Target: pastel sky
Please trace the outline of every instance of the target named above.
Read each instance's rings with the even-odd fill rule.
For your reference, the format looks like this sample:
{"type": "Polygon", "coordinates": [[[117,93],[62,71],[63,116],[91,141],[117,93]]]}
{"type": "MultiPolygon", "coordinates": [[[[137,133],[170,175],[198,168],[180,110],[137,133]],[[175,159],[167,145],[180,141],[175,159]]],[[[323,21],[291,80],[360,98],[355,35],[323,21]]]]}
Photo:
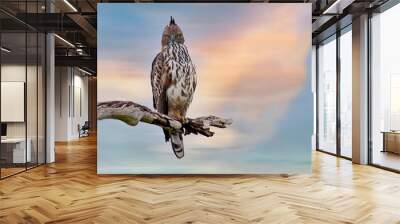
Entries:
{"type": "Polygon", "coordinates": [[[312,120],[312,99],[308,69],[311,44],[311,9],[309,4],[99,4],[98,29],[98,100],[132,100],[152,108],[152,95],[150,83],[151,62],[161,48],[161,34],[171,15],[181,28],[185,37],[185,44],[197,69],[198,84],[192,104],[189,109],[188,116],[194,117],[212,114],[234,119],[233,127],[216,131],[216,135],[211,138],[196,136],[185,136],[185,158],[179,161],[175,159],[169,144],[163,142],[162,132],[159,128],[143,124],[136,127],[130,127],[118,121],[99,121],[99,171],[106,173],[217,173],[221,172],[234,173],[292,172],[309,168],[311,144],[312,120]],[[145,135],[152,141],[144,140],[145,135]]]}

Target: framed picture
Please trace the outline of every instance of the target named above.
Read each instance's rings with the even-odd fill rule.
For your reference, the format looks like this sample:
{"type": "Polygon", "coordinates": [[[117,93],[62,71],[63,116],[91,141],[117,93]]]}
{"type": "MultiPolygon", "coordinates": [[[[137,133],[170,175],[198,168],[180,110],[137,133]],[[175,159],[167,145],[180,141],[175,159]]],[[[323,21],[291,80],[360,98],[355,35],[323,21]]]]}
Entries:
{"type": "Polygon", "coordinates": [[[98,4],[98,174],[236,174],[293,173],[309,172],[311,164],[311,140],[313,124],[313,98],[311,87],[311,4],[251,4],[98,4]]]}

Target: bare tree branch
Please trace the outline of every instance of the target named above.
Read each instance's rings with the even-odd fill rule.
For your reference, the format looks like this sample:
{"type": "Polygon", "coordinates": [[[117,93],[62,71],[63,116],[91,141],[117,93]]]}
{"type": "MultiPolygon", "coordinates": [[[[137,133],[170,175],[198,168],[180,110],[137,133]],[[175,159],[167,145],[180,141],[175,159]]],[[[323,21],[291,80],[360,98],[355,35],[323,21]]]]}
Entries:
{"type": "Polygon", "coordinates": [[[97,105],[98,120],[109,119],[116,119],[122,121],[131,126],[136,126],[140,122],[157,125],[163,128],[183,131],[185,135],[192,134],[200,134],[209,137],[213,136],[214,132],[210,131],[210,127],[224,128],[232,124],[232,120],[220,118],[212,115],[195,118],[196,119],[186,118],[183,123],[168,116],[152,110],[142,105],[129,101],[111,101],[107,102],[102,102],[97,105]]]}

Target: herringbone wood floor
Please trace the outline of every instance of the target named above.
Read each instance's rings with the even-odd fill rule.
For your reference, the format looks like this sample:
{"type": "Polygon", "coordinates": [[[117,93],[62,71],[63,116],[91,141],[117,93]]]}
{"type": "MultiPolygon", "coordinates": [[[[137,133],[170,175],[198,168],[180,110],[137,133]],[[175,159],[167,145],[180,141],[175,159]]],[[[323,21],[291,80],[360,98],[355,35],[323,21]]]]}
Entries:
{"type": "Polygon", "coordinates": [[[57,145],[56,163],[40,167],[7,179],[0,181],[0,223],[158,223],[374,223],[400,223],[400,175],[371,167],[354,165],[348,161],[318,152],[313,153],[313,173],[304,175],[270,175],[254,176],[250,175],[226,176],[97,176],[96,171],[96,139],[92,137],[80,141],[57,145]]]}

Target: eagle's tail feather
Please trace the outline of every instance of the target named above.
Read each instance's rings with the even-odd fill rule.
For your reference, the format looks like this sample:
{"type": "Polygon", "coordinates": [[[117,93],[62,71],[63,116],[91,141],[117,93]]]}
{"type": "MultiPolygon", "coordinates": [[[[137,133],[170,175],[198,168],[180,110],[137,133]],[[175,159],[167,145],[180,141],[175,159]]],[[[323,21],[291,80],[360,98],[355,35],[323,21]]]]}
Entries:
{"type": "Polygon", "coordinates": [[[172,148],[174,152],[174,153],[178,159],[180,159],[184,157],[184,147],[182,133],[170,133],[171,143],[172,148]]]}

